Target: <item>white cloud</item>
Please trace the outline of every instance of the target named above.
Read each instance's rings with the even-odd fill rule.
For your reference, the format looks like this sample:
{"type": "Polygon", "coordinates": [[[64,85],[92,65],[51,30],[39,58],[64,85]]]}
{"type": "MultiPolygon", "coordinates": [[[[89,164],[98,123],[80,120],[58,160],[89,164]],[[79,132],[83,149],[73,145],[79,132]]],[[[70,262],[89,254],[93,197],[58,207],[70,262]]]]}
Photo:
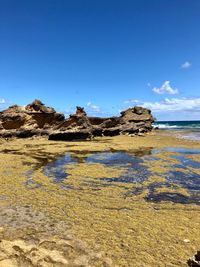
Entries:
{"type": "Polygon", "coordinates": [[[5,99],[1,98],[0,100],[0,104],[5,104],[6,103],[5,99]]]}
{"type": "Polygon", "coordinates": [[[125,104],[136,104],[140,102],[139,100],[135,99],[127,99],[129,100],[125,100],[124,103],[125,104]]]}
{"type": "Polygon", "coordinates": [[[141,103],[142,106],[148,108],[150,108],[154,113],[173,112],[192,112],[190,113],[200,112],[200,98],[176,98],[168,99],[170,98],[166,98],[162,101],[158,102],[145,102],[141,103]]]}
{"type": "Polygon", "coordinates": [[[171,87],[170,82],[171,81],[165,81],[161,87],[159,88],[154,87],[152,90],[154,93],[161,94],[168,94],[172,95],[180,93],[178,91],[178,89],[174,88],[171,87]]]}
{"type": "Polygon", "coordinates": [[[100,112],[100,107],[96,105],[95,106],[92,102],[88,102],[87,105],[88,109],[91,111],[96,112],[100,112]]]}
{"type": "MultiPolygon", "coordinates": [[[[198,115],[198,118],[200,118],[200,97],[196,97],[198,98],[165,98],[164,100],[155,102],[146,102],[138,101],[136,105],[141,106],[150,109],[153,113],[157,115],[158,114],[173,114],[175,120],[176,118],[177,117],[181,117],[181,115],[185,114],[190,115],[194,117],[194,115],[198,115]]],[[[133,102],[131,100],[123,101],[126,106],[120,109],[120,111],[132,107],[133,102]]]]}
{"type": "Polygon", "coordinates": [[[182,69],[187,69],[191,67],[193,65],[189,62],[188,61],[184,62],[181,66],[182,69]]]}

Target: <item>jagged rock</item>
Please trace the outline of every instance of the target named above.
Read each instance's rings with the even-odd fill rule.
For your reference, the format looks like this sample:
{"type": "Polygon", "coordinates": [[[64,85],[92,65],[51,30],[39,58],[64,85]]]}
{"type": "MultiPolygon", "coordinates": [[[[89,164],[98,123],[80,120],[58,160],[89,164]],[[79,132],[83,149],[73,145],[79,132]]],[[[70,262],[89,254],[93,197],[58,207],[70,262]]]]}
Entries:
{"type": "Polygon", "coordinates": [[[57,113],[53,108],[45,106],[40,100],[36,100],[25,107],[15,105],[10,107],[6,110],[0,112],[0,137],[8,138],[13,137],[24,138],[36,135],[48,135],[50,140],[77,140],[90,139],[96,136],[113,136],[121,134],[132,135],[141,135],[152,130],[152,124],[154,120],[150,110],[145,108],[139,107],[130,108],[122,112],[119,117],[102,118],[96,117],[88,117],[83,107],[77,107],[76,113],[71,115],[66,120],[62,113],[57,113]]]}
{"type": "Polygon", "coordinates": [[[121,126],[121,133],[124,134],[133,134],[133,133],[135,134],[139,132],[140,127],[139,127],[134,123],[127,123],[121,126]]]}
{"type": "Polygon", "coordinates": [[[34,100],[31,104],[28,104],[25,108],[27,111],[32,112],[36,112],[51,113],[56,113],[56,112],[53,108],[49,107],[47,107],[39,100],[38,99],[34,100]]]}
{"type": "Polygon", "coordinates": [[[83,108],[77,106],[76,113],[71,115],[70,116],[69,118],[64,121],[56,127],[56,131],[53,131],[49,136],[49,140],[66,140],[64,141],[80,140],[91,139],[92,135],[92,126],[88,118],[86,113],[83,108]]]}
{"type": "Polygon", "coordinates": [[[200,251],[197,251],[197,254],[193,257],[188,260],[188,265],[191,267],[200,267],[200,251]]]}
{"type": "Polygon", "coordinates": [[[137,107],[127,109],[126,111],[121,112],[121,118],[124,123],[131,122],[149,121],[153,122],[154,120],[153,115],[152,117],[151,112],[150,110],[145,108],[139,107],[135,106],[137,107]]]}
{"type": "Polygon", "coordinates": [[[120,118],[116,117],[113,117],[109,118],[103,121],[100,126],[105,129],[106,127],[106,129],[108,128],[112,128],[120,125],[120,118]]]}
{"type": "Polygon", "coordinates": [[[83,108],[79,107],[78,106],[75,114],[71,114],[69,118],[65,120],[60,124],[58,125],[57,129],[59,129],[61,131],[65,131],[73,129],[76,130],[88,129],[88,130],[92,128],[92,126],[86,113],[83,108]]]}
{"type": "Polygon", "coordinates": [[[39,100],[35,100],[34,102],[24,107],[19,106],[15,105],[10,107],[6,110],[0,112],[0,136],[8,138],[11,137],[16,137],[23,138],[30,137],[34,135],[48,134],[48,129],[50,129],[54,126],[60,124],[65,119],[63,114],[56,112],[53,108],[47,107],[39,100]]]}
{"type": "Polygon", "coordinates": [[[152,130],[152,123],[154,120],[150,110],[140,107],[134,107],[122,112],[120,117],[116,117],[100,119],[96,118],[89,118],[90,121],[94,128],[93,133],[94,136],[98,135],[103,135],[112,136],[122,134],[139,134],[148,132],[152,130]]]}

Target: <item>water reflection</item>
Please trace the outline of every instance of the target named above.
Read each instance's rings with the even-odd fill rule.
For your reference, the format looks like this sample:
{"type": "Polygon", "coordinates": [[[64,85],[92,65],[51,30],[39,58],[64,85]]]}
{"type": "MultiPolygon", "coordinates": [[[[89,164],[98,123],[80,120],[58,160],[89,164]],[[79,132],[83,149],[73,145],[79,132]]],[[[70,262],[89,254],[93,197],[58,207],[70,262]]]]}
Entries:
{"type": "MultiPolygon", "coordinates": [[[[96,181],[96,186],[98,183],[98,189],[101,187],[110,186],[114,183],[120,182],[126,184],[139,184],[139,186],[132,189],[125,193],[125,197],[127,197],[131,194],[137,195],[142,193],[145,189],[149,192],[145,198],[148,201],[160,202],[158,201],[170,201],[180,203],[193,203],[200,204],[200,175],[192,171],[191,168],[200,169],[200,163],[188,157],[190,155],[200,154],[200,150],[185,148],[175,148],[155,149],[147,148],[145,149],[126,151],[115,151],[115,150],[104,152],[78,151],[74,151],[65,155],[53,159],[49,162],[43,160],[43,173],[47,176],[54,178],[54,183],[62,183],[68,176],[67,167],[71,164],[88,164],[97,163],[105,165],[105,167],[121,168],[126,169],[125,173],[119,177],[110,178],[106,177],[102,177],[96,181]],[[150,162],[159,160],[159,154],[163,152],[172,152],[168,157],[177,159],[179,163],[174,165],[172,160],[170,168],[167,168],[165,173],[159,174],[167,180],[164,182],[157,182],[151,183],[145,186],[143,183],[148,180],[149,177],[157,174],[150,171],[148,166],[144,164],[144,160],[150,162]],[[191,196],[184,195],[178,192],[162,192],[160,193],[156,192],[156,188],[167,188],[171,189],[174,185],[174,184],[188,190],[191,196]]],[[[95,189],[95,183],[88,182],[88,187],[89,186],[95,189]]],[[[87,182],[83,181],[86,185],[87,182]]]]}

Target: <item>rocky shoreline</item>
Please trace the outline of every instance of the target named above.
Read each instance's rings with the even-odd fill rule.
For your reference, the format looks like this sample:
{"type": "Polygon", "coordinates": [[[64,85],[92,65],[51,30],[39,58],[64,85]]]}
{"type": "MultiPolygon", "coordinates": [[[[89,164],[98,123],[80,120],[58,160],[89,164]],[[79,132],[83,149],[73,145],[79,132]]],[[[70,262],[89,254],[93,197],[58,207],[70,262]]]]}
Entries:
{"type": "Polygon", "coordinates": [[[10,107],[6,110],[0,112],[0,137],[7,138],[15,137],[20,138],[25,138],[35,136],[40,136],[45,135],[49,137],[49,140],[64,140],[68,141],[75,140],[82,140],[91,139],[97,136],[105,136],[128,135],[142,135],[145,133],[149,132],[153,129],[152,124],[155,121],[149,109],[136,106],[123,111],[119,117],[99,118],[101,117],[89,117],[83,109],[85,108],[77,107],[76,113],[69,116],[69,118],[65,118],[64,114],[58,112],[53,108],[45,106],[40,100],[35,100],[34,102],[24,107],[16,105],[10,107]]]}

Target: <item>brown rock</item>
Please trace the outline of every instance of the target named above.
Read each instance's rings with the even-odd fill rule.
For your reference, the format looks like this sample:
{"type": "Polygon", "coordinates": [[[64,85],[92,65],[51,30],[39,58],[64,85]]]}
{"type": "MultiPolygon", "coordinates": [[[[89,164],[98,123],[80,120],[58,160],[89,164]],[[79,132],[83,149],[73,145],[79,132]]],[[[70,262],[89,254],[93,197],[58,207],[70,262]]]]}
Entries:
{"type": "Polygon", "coordinates": [[[153,122],[154,120],[153,116],[151,115],[151,111],[148,109],[140,107],[133,107],[135,108],[130,108],[125,111],[121,112],[121,117],[123,122],[125,123],[130,122],[149,121],[153,122]]]}
{"type": "Polygon", "coordinates": [[[200,251],[197,251],[197,254],[193,257],[188,260],[188,265],[191,267],[200,267],[200,251]]]}
{"type": "Polygon", "coordinates": [[[0,112],[0,136],[8,138],[9,137],[30,137],[34,135],[38,135],[47,133],[48,134],[47,130],[56,125],[60,124],[64,119],[64,115],[60,113],[56,113],[56,111],[52,108],[46,107],[40,100],[35,100],[34,102],[24,107],[22,107],[15,105],[10,107],[6,110],[0,112]]]}
{"type": "Polygon", "coordinates": [[[82,140],[91,139],[92,137],[91,132],[85,129],[78,129],[80,130],[76,130],[56,131],[54,132],[49,135],[49,140],[60,140],[65,141],[82,140]]]}
{"type": "Polygon", "coordinates": [[[88,118],[86,113],[83,108],[79,107],[77,107],[76,113],[71,115],[70,116],[69,118],[64,120],[61,124],[58,125],[57,129],[60,129],[61,131],[65,131],[73,129],[79,130],[77,129],[88,129],[88,130],[93,127],[92,126],[88,118]]]}
{"type": "Polygon", "coordinates": [[[49,107],[46,107],[41,101],[36,99],[37,100],[35,100],[30,104],[25,107],[26,110],[30,112],[36,112],[51,113],[56,113],[56,112],[53,108],[49,107]]]}
{"type": "Polygon", "coordinates": [[[152,123],[154,120],[150,110],[145,108],[139,107],[130,108],[122,112],[121,111],[121,116],[117,117],[104,118],[94,117],[88,117],[83,107],[77,107],[76,113],[69,116],[69,118],[65,119],[64,115],[56,112],[53,108],[45,106],[40,100],[36,100],[25,107],[15,105],[10,107],[6,110],[0,112],[0,137],[8,138],[13,137],[24,138],[31,137],[35,135],[49,135],[49,140],[77,140],[90,139],[94,136],[113,136],[121,134],[129,134],[140,135],[148,132],[152,130],[152,123]]]}

